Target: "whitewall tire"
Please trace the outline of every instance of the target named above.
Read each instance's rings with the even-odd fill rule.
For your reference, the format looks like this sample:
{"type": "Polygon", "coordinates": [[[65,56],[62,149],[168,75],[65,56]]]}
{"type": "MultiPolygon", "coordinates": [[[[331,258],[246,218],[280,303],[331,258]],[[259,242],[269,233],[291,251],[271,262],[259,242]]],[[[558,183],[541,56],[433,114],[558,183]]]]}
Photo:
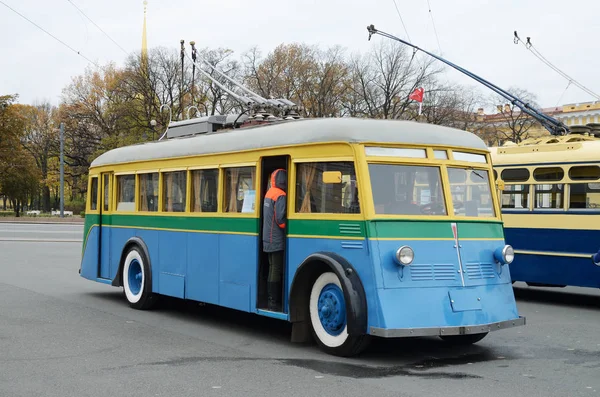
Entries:
{"type": "Polygon", "coordinates": [[[133,246],[127,253],[123,264],[122,273],[122,279],[125,296],[131,307],[138,309],[148,309],[153,305],[155,300],[152,291],[150,268],[148,261],[142,250],[138,246],[133,246]]]}
{"type": "Polygon", "coordinates": [[[349,335],[347,323],[347,311],[349,303],[345,300],[343,288],[337,275],[332,272],[325,272],[318,277],[313,284],[311,289],[309,301],[309,313],[314,337],[321,349],[330,354],[341,356],[349,356],[357,354],[367,346],[368,340],[368,335],[349,335]]]}

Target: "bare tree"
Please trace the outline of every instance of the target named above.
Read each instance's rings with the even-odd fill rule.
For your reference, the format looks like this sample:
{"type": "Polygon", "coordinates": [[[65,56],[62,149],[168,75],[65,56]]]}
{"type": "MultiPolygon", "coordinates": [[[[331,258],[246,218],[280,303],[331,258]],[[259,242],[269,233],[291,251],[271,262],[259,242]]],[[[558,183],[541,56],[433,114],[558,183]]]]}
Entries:
{"type": "Polygon", "coordinates": [[[431,88],[425,91],[422,118],[427,123],[447,126],[459,129],[472,131],[478,128],[478,122],[477,105],[481,102],[479,92],[471,87],[466,87],[455,84],[443,84],[433,80],[431,84],[431,88]]]}
{"type": "MultiPolygon", "coordinates": [[[[531,129],[539,124],[538,121],[520,110],[517,106],[505,102],[506,100],[498,96],[494,96],[489,100],[489,104],[493,106],[497,112],[496,114],[488,115],[485,119],[487,129],[491,129],[495,134],[500,142],[508,140],[518,144],[529,137],[531,129]]],[[[523,89],[511,87],[508,91],[533,107],[538,107],[535,95],[523,89]]]]}

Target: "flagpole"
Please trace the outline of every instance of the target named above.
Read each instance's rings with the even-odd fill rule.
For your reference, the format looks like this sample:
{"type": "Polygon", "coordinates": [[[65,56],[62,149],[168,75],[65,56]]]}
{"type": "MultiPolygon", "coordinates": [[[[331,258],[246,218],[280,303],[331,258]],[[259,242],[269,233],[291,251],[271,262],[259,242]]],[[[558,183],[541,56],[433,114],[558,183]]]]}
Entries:
{"type": "Polygon", "coordinates": [[[422,102],[419,102],[419,111],[418,115],[421,116],[422,112],[422,102]]]}

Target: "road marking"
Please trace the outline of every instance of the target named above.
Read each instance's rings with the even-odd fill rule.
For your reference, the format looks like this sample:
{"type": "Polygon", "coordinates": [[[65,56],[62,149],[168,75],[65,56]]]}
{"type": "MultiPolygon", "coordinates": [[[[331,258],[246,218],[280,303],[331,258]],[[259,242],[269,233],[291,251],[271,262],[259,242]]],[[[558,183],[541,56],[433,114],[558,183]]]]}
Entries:
{"type": "Polygon", "coordinates": [[[81,239],[38,239],[16,238],[12,238],[0,237],[0,241],[21,242],[66,242],[81,243],[84,241],[81,239]]]}
{"type": "Polygon", "coordinates": [[[57,234],[75,234],[80,233],[77,231],[54,230],[33,230],[35,229],[27,230],[22,230],[0,229],[0,233],[36,233],[57,234]]]}

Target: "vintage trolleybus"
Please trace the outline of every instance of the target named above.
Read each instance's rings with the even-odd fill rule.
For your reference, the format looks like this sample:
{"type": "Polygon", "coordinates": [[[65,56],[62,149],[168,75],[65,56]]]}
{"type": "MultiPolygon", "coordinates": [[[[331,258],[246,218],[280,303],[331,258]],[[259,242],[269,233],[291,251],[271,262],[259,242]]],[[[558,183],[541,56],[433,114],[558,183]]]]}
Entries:
{"type": "MultiPolygon", "coordinates": [[[[116,149],[99,156],[91,165],[81,277],[123,288],[131,307],[146,310],[162,295],[198,301],[292,322],[292,341],[306,341],[313,336],[323,350],[335,355],[353,355],[364,349],[370,337],[438,336],[453,343],[475,343],[492,331],[525,324],[525,319],[518,314],[507,264],[513,260],[513,251],[505,242],[488,149],[478,137],[465,131],[412,122],[344,118],[285,121],[268,125],[208,132],[116,149]],[[261,245],[262,202],[269,183],[269,175],[278,168],[288,172],[286,240],[282,311],[268,311],[265,293],[267,258],[261,245]]],[[[211,131],[193,120],[174,123],[170,130],[211,131]]]]}
{"type": "Polygon", "coordinates": [[[517,255],[510,267],[513,281],[525,282],[531,286],[561,286],[600,287],[600,264],[593,263],[592,256],[600,247],[600,229],[598,221],[600,217],[600,140],[579,134],[570,134],[565,136],[531,139],[515,145],[490,148],[495,170],[504,187],[501,193],[501,203],[507,242],[513,246],[517,255]]]}

